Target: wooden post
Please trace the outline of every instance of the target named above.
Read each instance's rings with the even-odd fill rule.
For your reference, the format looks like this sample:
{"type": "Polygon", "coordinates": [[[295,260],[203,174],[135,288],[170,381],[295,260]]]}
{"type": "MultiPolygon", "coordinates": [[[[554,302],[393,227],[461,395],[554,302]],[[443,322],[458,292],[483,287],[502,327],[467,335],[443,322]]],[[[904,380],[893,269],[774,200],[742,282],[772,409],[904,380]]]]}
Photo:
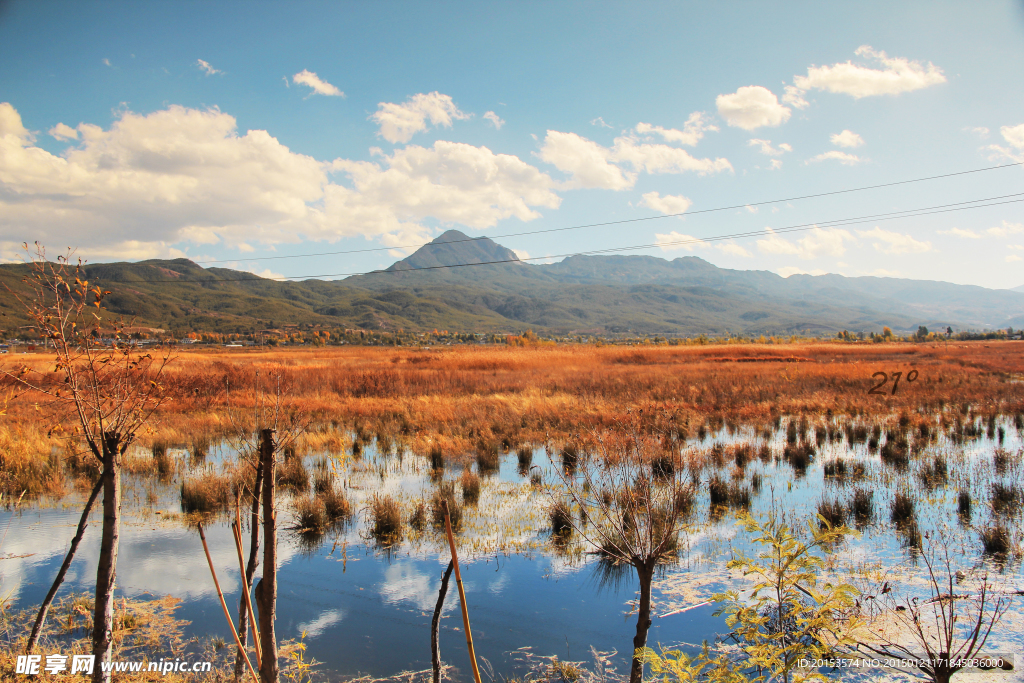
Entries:
{"type": "Polygon", "coordinates": [[[260,672],[262,683],[279,683],[279,668],[275,626],[277,587],[276,566],[277,534],[276,525],[275,446],[272,429],[261,429],[260,434],[260,459],[263,472],[263,527],[264,531],[263,566],[263,577],[256,587],[256,597],[259,610],[262,660],[260,672]]]}
{"type": "MultiPolygon", "coordinates": [[[[232,529],[237,551],[240,568],[240,575],[245,602],[247,606],[252,635],[254,640],[255,656],[257,668],[261,668],[261,645],[258,631],[255,620],[251,599],[251,589],[247,579],[242,552],[242,545],[240,528],[240,522],[236,521],[232,526],[232,529]]],[[[236,505],[236,520],[241,518],[236,505]]]]}
{"type": "Polygon", "coordinates": [[[474,676],[475,683],[481,683],[471,632],[467,605],[457,557],[456,548],[452,531],[447,499],[442,501],[445,518],[446,533],[449,543],[459,596],[469,655],[474,676]]]}

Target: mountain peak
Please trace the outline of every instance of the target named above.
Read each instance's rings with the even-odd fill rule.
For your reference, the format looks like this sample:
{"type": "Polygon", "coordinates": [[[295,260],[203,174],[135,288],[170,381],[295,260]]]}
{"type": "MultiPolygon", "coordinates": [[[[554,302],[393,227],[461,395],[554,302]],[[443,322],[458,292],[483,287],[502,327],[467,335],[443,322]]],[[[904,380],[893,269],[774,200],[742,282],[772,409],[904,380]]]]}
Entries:
{"type": "Polygon", "coordinates": [[[470,237],[458,230],[448,230],[406,258],[393,264],[386,270],[390,271],[470,264],[519,262],[517,255],[511,250],[504,247],[486,237],[470,237]]]}

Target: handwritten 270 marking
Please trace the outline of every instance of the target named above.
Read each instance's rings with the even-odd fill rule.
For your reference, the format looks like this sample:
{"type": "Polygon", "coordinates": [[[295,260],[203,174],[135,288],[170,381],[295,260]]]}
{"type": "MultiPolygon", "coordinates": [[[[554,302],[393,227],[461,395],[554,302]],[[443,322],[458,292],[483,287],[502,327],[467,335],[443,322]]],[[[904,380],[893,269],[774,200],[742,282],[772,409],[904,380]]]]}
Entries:
{"type": "MultiPolygon", "coordinates": [[[[880,381],[870,389],[868,390],[867,394],[876,394],[885,395],[886,391],[883,388],[891,376],[884,372],[877,372],[872,374],[872,378],[882,377],[880,381]]],[[[903,375],[902,371],[898,371],[891,374],[893,382],[892,390],[890,395],[896,394],[900,379],[903,375]]],[[[918,370],[911,370],[906,376],[906,382],[914,382],[918,376],[918,370]]]]}

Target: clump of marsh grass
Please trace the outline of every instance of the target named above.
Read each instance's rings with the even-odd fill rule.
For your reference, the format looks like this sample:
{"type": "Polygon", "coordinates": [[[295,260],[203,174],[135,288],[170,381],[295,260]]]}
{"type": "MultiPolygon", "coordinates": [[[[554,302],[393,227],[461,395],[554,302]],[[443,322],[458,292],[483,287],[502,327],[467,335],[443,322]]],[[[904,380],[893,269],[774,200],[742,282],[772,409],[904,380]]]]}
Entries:
{"type": "Polygon", "coordinates": [[[845,479],[848,473],[848,469],[846,460],[840,458],[823,463],[823,476],[826,478],[833,478],[839,480],[845,479]]]}
{"type": "Polygon", "coordinates": [[[568,444],[561,449],[560,457],[563,470],[568,474],[573,474],[578,466],[579,454],[577,447],[572,444],[568,444]]]}
{"type": "Polygon", "coordinates": [[[741,469],[744,469],[751,459],[751,448],[750,444],[744,443],[734,447],[733,451],[734,461],[737,467],[741,469]]]}
{"type": "Polygon", "coordinates": [[[992,556],[1001,556],[1005,557],[1010,551],[1012,547],[1011,535],[1007,528],[1000,524],[995,524],[982,529],[980,533],[984,554],[992,556]]]}
{"type": "Polygon", "coordinates": [[[423,500],[419,500],[415,505],[409,519],[409,525],[417,531],[421,531],[425,528],[427,521],[427,508],[426,504],[423,500]]]}
{"type": "Polygon", "coordinates": [[[769,445],[765,443],[761,445],[758,451],[758,456],[761,462],[767,464],[772,461],[772,453],[771,449],[769,445]]]}
{"type": "Polygon", "coordinates": [[[817,503],[817,513],[830,527],[838,527],[845,524],[847,512],[843,505],[839,500],[835,499],[830,500],[823,498],[817,503]]]}
{"type": "Polygon", "coordinates": [[[794,471],[799,476],[804,475],[815,453],[815,449],[808,443],[797,445],[787,444],[784,449],[783,454],[784,459],[790,464],[794,471]]]}
{"type": "Polygon", "coordinates": [[[916,507],[913,499],[907,492],[896,492],[892,501],[890,508],[890,517],[892,522],[898,526],[908,524],[916,519],[916,507]]]}
{"type": "Polygon", "coordinates": [[[311,495],[295,497],[293,505],[295,513],[295,529],[300,532],[311,532],[316,533],[324,531],[329,525],[330,521],[325,508],[324,502],[318,497],[311,495]]]}
{"type": "Polygon", "coordinates": [[[531,468],[533,457],[533,449],[528,445],[522,445],[517,450],[518,469],[520,476],[526,476],[526,474],[531,468]]]}
{"type": "Polygon", "coordinates": [[[900,470],[906,469],[909,464],[909,450],[908,443],[904,435],[889,431],[880,452],[881,461],[885,464],[900,470]]]}
{"type": "Polygon", "coordinates": [[[1005,450],[1001,448],[996,448],[993,452],[993,464],[996,475],[1005,475],[1009,461],[1009,453],[1005,450]]]}
{"type": "Polygon", "coordinates": [[[874,515],[873,492],[863,488],[856,488],[853,493],[852,501],[849,507],[856,526],[862,528],[870,522],[874,515]]]}
{"type": "Polygon", "coordinates": [[[431,513],[433,526],[444,529],[444,514],[443,503],[446,502],[448,506],[451,525],[454,530],[461,528],[462,514],[462,507],[457,499],[454,482],[450,481],[439,482],[431,499],[431,513]]]}
{"type": "Polygon", "coordinates": [[[563,536],[571,535],[573,529],[571,508],[567,502],[560,500],[552,503],[548,509],[548,515],[551,525],[551,530],[553,534],[563,536]]]}
{"type": "Polygon", "coordinates": [[[499,444],[490,442],[481,441],[477,443],[476,454],[476,460],[480,474],[485,475],[494,473],[498,471],[500,462],[499,444]]]}
{"type": "Polygon", "coordinates": [[[312,479],[314,492],[318,494],[325,492],[332,489],[334,484],[334,473],[330,466],[329,462],[324,458],[319,458],[314,462],[312,479]]]}
{"type": "Polygon", "coordinates": [[[652,473],[656,478],[663,479],[669,479],[674,475],[676,467],[672,453],[668,452],[660,452],[651,459],[651,467],[652,473]]]}
{"type": "Polygon", "coordinates": [[[207,514],[226,509],[233,503],[232,494],[232,482],[231,477],[207,471],[201,476],[184,480],[180,487],[180,501],[182,512],[188,514],[194,513],[207,514]]]}
{"type": "Polygon", "coordinates": [[[198,436],[193,439],[189,447],[190,456],[194,463],[204,462],[207,456],[211,445],[209,437],[205,436],[198,436]]]}
{"type": "Polygon", "coordinates": [[[708,485],[710,503],[712,507],[727,507],[729,503],[729,493],[728,484],[721,478],[716,475],[709,480],[708,485]]]}
{"type": "Polygon", "coordinates": [[[292,457],[286,457],[281,466],[277,468],[276,473],[277,484],[283,487],[292,489],[298,492],[304,492],[309,488],[310,482],[310,477],[301,457],[292,455],[292,457]]]}
{"type": "Polygon", "coordinates": [[[972,513],[972,499],[968,490],[960,490],[958,494],[957,504],[958,506],[958,515],[962,523],[969,524],[972,513]]]}
{"type": "Polygon", "coordinates": [[[463,472],[461,479],[463,502],[468,505],[474,505],[479,502],[481,487],[481,482],[479,476],[467,467],[463,472]]]}
{"type": "Polygon", "coordinates": [[[676,512],[679,516],[684,518],[689,516],[692,512],[695,501],[695,493],[693,488],[688,486],[683,486],[676,489],[673,498],[673,503],[676,512]]]}
{"type": "Polygon", "coordinates": [[[1005,514],[1019,510],[1019,505],[1021,498],[1021,492],[1017,485],[1010,483],[994,482],[991,487],[991,504],[994,512],[998,514],[1005,514]]]}
{"type": "Polygon", "coordinates": [[[370,534],[378,541],[392,542],[401,538],[403,526],[400,507],[397,501],[390,495],[374,494],[369,503],[369,514],[371,522],[370,534]]]}
{"type": "Polygon", "coordinates": [[[351,506],[348,500],[341,491],[333,485],[322,491],[317,492],[316,496],[323,504],[325,513],[329,521],[334,522],[348,518],[351,514],[351,506]]]}
{"type": "Polygon", "coordinates": [[[930,463],[925,463],[919,472],[919,477],[926,487],[930,489],[946,484],[948,480],[948,466],[944,457],[940,455],[934,457],[930,463]]]}

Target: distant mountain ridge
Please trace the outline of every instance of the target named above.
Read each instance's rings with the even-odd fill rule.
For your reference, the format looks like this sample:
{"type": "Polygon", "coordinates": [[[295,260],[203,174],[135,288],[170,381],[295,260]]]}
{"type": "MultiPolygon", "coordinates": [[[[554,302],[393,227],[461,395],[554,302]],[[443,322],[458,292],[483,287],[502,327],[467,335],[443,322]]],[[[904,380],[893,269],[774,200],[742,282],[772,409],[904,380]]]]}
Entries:
{"type": "MultiPolygon", "coordinates": [[[[137,318],[139,324],[156,328],[243,332],[291,323],[380,330],[428,331],[435,328],[461,331],[512,332],[530,328],[539,333],[687,335],[736,333],[743,335],[880,331],[883,325],[902,332],[916,331],[919,325],[940,329],[1024,327],[1024,292],[896,278],[793,275],[785,279],[772,272],[723,269],[692,255],[671,260],[639,255],[578,255],[556,263],[535,265],[521,261],[513,251],[487,238],[473,238],[451,229],[383,271],[331,281],[276,282],[229,269],[205,268],[185,259],[87,265],[85,276],[112,291],[106,302],[112,312],[137,318]]],[[[0,284],[22,292],[27,265],[0,264],[0,284]]],[[[27,323],[11,296],[0,298],[1,324],[8,330],[27,323]]]]}

